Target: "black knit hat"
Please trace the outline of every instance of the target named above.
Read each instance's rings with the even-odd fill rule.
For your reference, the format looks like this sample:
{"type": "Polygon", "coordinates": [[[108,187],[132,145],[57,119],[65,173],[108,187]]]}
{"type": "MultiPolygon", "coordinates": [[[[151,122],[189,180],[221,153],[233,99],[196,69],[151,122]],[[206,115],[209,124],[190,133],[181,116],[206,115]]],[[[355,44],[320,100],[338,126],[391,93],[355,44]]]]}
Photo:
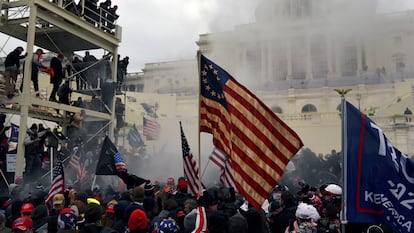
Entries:
{"type": "Polygon", "coordinates": [[[75,200],[79,200],[85,203],[86,205],[87,203],[87,195],[84,193],[77,193],[75,196],[75,200]]]}

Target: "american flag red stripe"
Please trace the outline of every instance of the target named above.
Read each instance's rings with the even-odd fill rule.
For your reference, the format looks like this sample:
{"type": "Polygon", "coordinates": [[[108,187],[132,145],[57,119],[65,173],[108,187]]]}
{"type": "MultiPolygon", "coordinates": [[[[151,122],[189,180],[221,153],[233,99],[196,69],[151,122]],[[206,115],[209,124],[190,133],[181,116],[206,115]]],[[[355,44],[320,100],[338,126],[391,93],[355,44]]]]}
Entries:
{"type": "MultiPolygon", "coordinates": [[[[197,196],[199,193],[199,183],[200,185],[199,176],[199,169],[196,161],[191,151],[180,122],[181,138],[182,145],[184,172],[184,176],[187,180],[188,184],[188,188],[190,192],[193,196],[197,196]]],[[[204,185],[201,186],[204,187],[204,185]]]]}
{"type": "Polygon", "coordinates": [[[46,199],[45,202],[49,209],[52,209],[53,205],[52,200],[54,195],[59,193],[63,194],[65,189],[64,186],[64,175],[63,166],[62,162],[60,158],[58,158],[56,164],[56,165],[53,170],[53,174],[51,186],[46,199]]]}
{"type": "Polygon", "coordinates": [[[197,209],[197,213],[195,225],[195,229],[190,233],[204,233],[208,232],[207,223],[207,219],[205,209],[203,206],[198,206],[197,209]]]}
{"type": "Polygon", "coordinates": [[[159,123],[154,120],[148,119],[144,117],[143,118],[143,134],[146,138],[148,140],[156,140],[159,138],[161,127],[159,123]]]}
{"type": "Polygon", "coordinates": [[[235,184],[239,192],[255,207],[259,208],[270,192],[279,180],[288,162],[299,150],[303,144],[298,135],[281,120],[260,100],[246,88],[237,82],[233,77],[220,67],[200,54],[200,89],[201,93],[200,100],[200,131],[213,134],[213,144],[230,157],[235,184]]]}
{"type": "Polygon", "coordinates": [[[83,181],[87,178],[88,174],[88,172],[82,162],[80,162],[80,154],[82,153],[82,149],[80,145],[79,147],[75,148],[74,149],[74,153],[73,153],[69,162],[69,165],[74,168],[74,169],[76,173],[76,181],[73,183],[79,183],[83,181]]]}
{"type": "Polygon", "coordinates": [[[236,190],[238,189],[237,188],[234,182],[233,171],[230,161],[229,157],[223,152],[216,148],[214,148],[212,153],[210,156],[210,160],[214,163],[220,168],[221,172],[220,177],[220,181],[223,185],[225,187],[232,187],[236,190]]]}

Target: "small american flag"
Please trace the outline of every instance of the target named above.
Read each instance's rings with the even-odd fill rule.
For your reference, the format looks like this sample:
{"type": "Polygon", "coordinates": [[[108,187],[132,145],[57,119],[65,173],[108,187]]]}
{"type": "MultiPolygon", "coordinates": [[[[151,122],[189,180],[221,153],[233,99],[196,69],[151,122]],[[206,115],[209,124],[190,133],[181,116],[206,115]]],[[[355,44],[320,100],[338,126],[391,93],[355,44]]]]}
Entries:
{"type": "Polygon", "coordinates": [[[199,193],[199,169],[197,163],[192,154],[188,143],[183,130],[180,122],[181,137],[184,168],[184,175],[188,182],[188,187],[190,192],[193,196],[197,196],[199,193]]]}
{"type": "Polygon", "coordinates": [[[74,147],[74,152],[75,152],[72,156],[69,162],[70,166],[71,166],[75,169],[76,175],[76,181],[73,183],[80,183],[84,181],[88,176],[89,173],[88,172],[84,165],[80,160],[80,158],[83,152],[83,148],[81,144],[79,147],[75,148],[74,147]]]}
{"type": "Polygon", "coordinates": [[[45,202],[49,209],[52,209],[53,205],[52,201],[54,195],[59,193],[63,194],[65,189],[64,184],[64,174],[63,165],[60,157],[58,156],[57,160],[56,165],[53,170],[53,177],[50,189],[48,193],[48,195],[45,202]]]}
{"type": "Polygon", "coordinates": [[[127,169],[126,165],[124,161],[119,152],[116,152],[114,155],[114,160],[115,166],[117,171],[121,172],[122,171],[126,171],[127,169]]]}
{"type": "Polygon", "coordinates": [[[81,183],[88,177],[89,173],[87,169],[86,169],[84,165],[81,161],[81,159],[80,159],[83,153],[83,147],[81,144],[79,147],[74,149],[75,153],[72,156],[69,162],[70,165],[75,169],[76,175],[76,179],[74,183],[81,183]]]}
{"type": "Polygon", "coordinates": [[[148,119],[144,117],[143,120],[143,134],[146,138],[148,140],[156,140],[159,138],[160,132],[161,127],[159,123],[154,120],[148,119]]]}
{"type": "Polygon", "coordinates": [[[237,190],[235,184],[234,185],[233,169],[232,169],[229,157],[222,151],[217,148],[214,148],[212,153],[210,156],[210,160],[220,168],[221,172],[220,176],[220,180],[224,187],[232,187],[236,190],[237,190]]]}

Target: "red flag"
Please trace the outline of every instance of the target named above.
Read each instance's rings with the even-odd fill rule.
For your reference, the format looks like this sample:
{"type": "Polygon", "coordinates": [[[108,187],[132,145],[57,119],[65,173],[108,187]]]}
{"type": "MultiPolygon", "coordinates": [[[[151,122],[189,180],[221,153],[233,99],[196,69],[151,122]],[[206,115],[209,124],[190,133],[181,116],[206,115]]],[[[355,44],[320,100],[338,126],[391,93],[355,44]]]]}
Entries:
{"type": "Polygon", "coordinates": [[[220,67],[200,54],[200,57],[200,128],[200,132],[205,132],[213,134],[213,144],[219,149],[229,155],[234,173],[234,178],[237,189],[254,207],[259,208],[272,189],[276,185],[289,161],[303,145],[298,135],[273,113],[268,107],[246,88],[237,82],[233,77],[220,67]]]}
{"type": "Polygon", "coordinates": [[[64,186],[64,173],[63,166],[62,162],[60,158],[57,158],[56,166],[54,167],[53,172],[53,177],[50,189],[48,193],[48,195],[45,201],[46,204],[51,210],[53,206],[52,199],[53,201],[53,196],[58,193],[63,194],[65,189],[64,186]]]}
{"type": "Polygon", "coordinates": [[[220,177],[220,181],[223,185],[225,187],[233,187],[237,191],[234,181],[233,173],[233,169],[232,169],[229,157],[223,152],[220,150],[216,148],[214,148],[212,153],[210,156],[210,160],[214,163],[220,168],[221,172],[220,177]]]}
{"type": "Polygon", "coordinates": [[[185,136],[180,122],[181,137],[182,147],[183,156],[184,170],[184,175],[187,180],[188,184],[188,188],[190,192],[193,196],[198,196],[199,192],[199,169],[197,163],[192,154],[186,138],[185,136]]]}

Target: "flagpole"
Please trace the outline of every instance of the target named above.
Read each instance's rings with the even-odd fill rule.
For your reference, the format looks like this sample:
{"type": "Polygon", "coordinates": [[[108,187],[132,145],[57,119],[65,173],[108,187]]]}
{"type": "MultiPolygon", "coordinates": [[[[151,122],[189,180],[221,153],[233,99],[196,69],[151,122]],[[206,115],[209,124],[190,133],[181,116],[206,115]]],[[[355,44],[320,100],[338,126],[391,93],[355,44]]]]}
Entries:
{"type": "Polygon", "coordinates": [[[95,185],[97,176],[98,175],[94,174],[93,183],[92,181],[91,191],[92,189],[92,192],[95,185]]]}
{"type": "Polygon", "coordinates": [[[201,120],[200,112],[201,108],[200,103],[201,90],[200,89],[201,85],[200,74],[200,66],[201,62],[200,61],[201,56],[201,52],[199,49],[197,52],[197,59],[198,75],[198,79],[199,81],[198,85],[199,89],[198,100],[198,123],[197,127],[198,135],[198,161],[199,167],[198,171],[199,183],[199,194],[201,194],[202,186],[201,177],[201,146],[200,127],[200,118],[201,120]]]}
{"type": "Polygon", "coordinates": [[[9,186],[10,186],[8,181],[5,176],[2,170],[0,168],[0,172],[2,176],[2,177],[9,188],[9,186]]]}
{"type": "Polygon", "coordinates": [[[54,168],[53,163],[54,159],[53,157],[53,153],[50,149],[49,153],[50,157],[50,169],[51,183],[53,182],[53,166],[54,168]]]}
{"type": "Polygon", "coordinates": [[[347,139],[346,130],[346,101],[345,96],[348,92],[352,90],[353,89],[341,90],[335,89],[335,90],[341,97],[341,127],[342,135],[341,139],[342,155],[342,188],[343,186],[342,193],[342,199],[341,220],[341,233],[346,233],[346,228],[345,226],[348,222],[346,217],[347,199],[346,201],[347,185],[347,162],[346,155],[347,157],[346,144],[346,137],[347,139]]]}

